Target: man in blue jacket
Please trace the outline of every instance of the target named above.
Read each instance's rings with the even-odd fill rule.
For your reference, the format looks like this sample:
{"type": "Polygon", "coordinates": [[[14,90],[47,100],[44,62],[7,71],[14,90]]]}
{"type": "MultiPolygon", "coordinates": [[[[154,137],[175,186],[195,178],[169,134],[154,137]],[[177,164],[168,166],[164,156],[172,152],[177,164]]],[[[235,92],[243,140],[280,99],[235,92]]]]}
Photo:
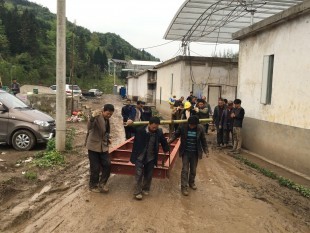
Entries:
{"type": "Polygon", "coordinates": [[[198,165],[198,159],[202,159],[202,153],[208,154],[208,149],[207,144],[204,127],[199,124],[199,120],[197,116],[191,116],[188,120],[188,124],[184,124],[180,126],[169,140],[169,143],[173,142],[176,138],[181,137],[181,143],[179,152],[179,156],[182,157],[181,187],[181,191],[184,196],[189,196],[188,186],[195,191],[197,188],[195,182],[197,163],[198,165]]]}
{"type": "Polygon", "coordinates": [[[135,178],[136,184],[134,195],[137,200],[142,200],[144,194],[146,197],[149,193],[153,174],[154,166],[157,166],[158,159],[159,145],[160,142],[164,152],[169,152],[169,146],[166,139],[163,134],[162,129],[159,128],[160,120],[158,117],[153,117],[149,120],[149,124],[147,126],[141,127],[137,130],[134,141],[132,153],[130,159],[131,163],[135,164],[136,172],[135,178]]]}

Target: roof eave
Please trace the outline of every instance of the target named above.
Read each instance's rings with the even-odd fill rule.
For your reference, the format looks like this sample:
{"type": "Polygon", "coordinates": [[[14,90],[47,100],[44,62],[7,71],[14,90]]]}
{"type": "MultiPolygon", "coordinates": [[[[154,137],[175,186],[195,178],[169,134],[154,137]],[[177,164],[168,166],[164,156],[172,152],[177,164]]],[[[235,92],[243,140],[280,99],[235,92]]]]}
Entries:
{"type": "Polygon", "coordinates": [[[293,18],[295,18],[299,16],[300,15],[310,12],[310,1],[306,1],[304,2],[299,4],[272,16],[250,26],[236,32],[232,34],[232,38],[235,40],[241,40],[252,35],[256,34],[261,31],[268,29],[284,22],[293,18]]]}

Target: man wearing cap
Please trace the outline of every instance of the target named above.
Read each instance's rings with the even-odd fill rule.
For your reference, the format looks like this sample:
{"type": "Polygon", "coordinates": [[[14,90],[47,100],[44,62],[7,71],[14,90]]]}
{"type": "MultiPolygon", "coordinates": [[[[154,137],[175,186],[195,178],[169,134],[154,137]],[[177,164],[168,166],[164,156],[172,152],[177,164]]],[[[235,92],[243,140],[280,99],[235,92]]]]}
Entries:
{"type": "Polygon", "coordinates": [[[188,118],[188,123],[180,126],[169,140],[169,143],[172,143],[176,138],[181,137],[181,143],[179,152],[179,156],[182,157],[181,185],[181,191],[184,196],[188,196],[189,194],[188,187],[194,190],[198,189],[195,183],[196,170],[198,162],[198,159],[201,159],[203,153],[207,154],[208,150],[207,143],[203,126],[199,124],[199,120],[197,116],[192,116],[188,118]]]}
{"type": "Polygon", "coordinates": [[[136,182],[134,195],[137,200],[142,200],[144,194],[146,197],[149,193],[153,174],[154,166],[157,166],[159,149],[159,144],[161,144],[164,152],[169,152],[169,146],[166,139],[163,134],[162,129],[159,128],[160,120],[158,117],[152,117],[149,121],[148,125],[139,128],[135,136],[132,152],[130,159],[131,163],[135,164],[136,173],[135,178],[136,182]]]}
{"type": "Polygon", "coordinates": [[[191,116],[194,115],[196,115],[196,111],[194,110],[193,109],[193,108],[190,102],[186,101],[188,102],[185,102],[183,112],[182,110],[181,118],[182,120],[187,119],[191,116]]]}
{"type": "Polygon", "coordinates": [[[110,104],[105,104],[102,110],[97,110],[93,111],[91,116],[89,119],[87,127],[88,130],[85,143],[88,150],[88,153],[90,165],[90,174],[89,187],[90,191],[97,192],[102,192],[107,193],[109,190],[107,184],[108,179],[110,176],[111,169],[111,165],[110,158],[108,154],[109,144],[111,143],[110,138],[110,127],[109,118],[113,115],[114,111],[114,106],[110,104]],[[101,176],[99,179],[100,171],[101,169],[101,176]]]}

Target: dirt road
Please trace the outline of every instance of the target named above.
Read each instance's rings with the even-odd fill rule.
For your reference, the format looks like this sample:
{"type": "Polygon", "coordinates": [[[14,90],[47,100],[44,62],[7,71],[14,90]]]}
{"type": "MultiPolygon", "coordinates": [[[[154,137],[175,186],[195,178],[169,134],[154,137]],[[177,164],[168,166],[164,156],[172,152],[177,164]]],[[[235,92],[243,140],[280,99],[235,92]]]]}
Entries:
{"type": "MultiPolygon", "coordinates": [[[[79,126],[78,141],[76,147],[80,156],[71,155],[72,166],[68,166],[64,169],[48,172],[40,176],[42,185],[32,184],[35,188],[32,193],[29,188],[30,182],[25,185],[27,191],[20,191],[18,195],[13,195],[1,202],[0,215],[0,231],[7,232],[69,232],[168,232],[206,232],[217,233],[228,232],[232,233],[251,232],[267,233],[272,232],[310,232],[309,199],[302,197],[297,193],[288,189],[281,187],[274,181],[261,175],[228,155],[223,151],[210,147],[210,156],[199,161],[196,183],[199,189],[191,192],[187,198],[180,194],[180,159],[178,159],[169,179],[163,180],[154,179],[150,196],[145,197],[143,201],[136,201],[133,197],[134,178],[130,176],[114,175],[109,180],[110,193],[106,194],[90,193],[87,188],[88,172],[88,163],[82,143],[85,130],[85,124],[79,126]],[[44,176],[51,177],[44,180],[44,176]]],[[[102,101],[115,103],[117,109],[112,122],[112,135],[116,140],[114,144],[121,142],[123,137],[123,129],[119,126],[121,105],[113,96],[102,101]]],[[[210,135],[209,141],[213,141],[215,135],[210,135]]]]}

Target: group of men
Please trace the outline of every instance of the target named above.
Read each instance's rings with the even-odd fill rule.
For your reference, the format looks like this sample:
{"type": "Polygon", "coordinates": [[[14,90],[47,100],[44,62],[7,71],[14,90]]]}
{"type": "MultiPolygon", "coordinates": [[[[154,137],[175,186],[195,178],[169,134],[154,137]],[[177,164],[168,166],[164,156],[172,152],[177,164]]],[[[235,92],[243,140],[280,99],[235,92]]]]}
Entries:
{"type": "MultiPolygon", "coordinates": [[[[187,98],[186,102],[184,103],[183,104],[184,99],[183,95],[180,99],[173,101],[173,106],[170,101],[169,103],[172,109],[171,119],[174,120],[182,120],[187,119],[191,116],[195,116],[199,119],[204,119],[209,118],[212,113],[211,107],[206,100],[206,96],[202,96],[202,98],[198,99],[197,97],[193,96],[193,92],[190,92],[190,94],[187,98]]],[[[204,127],[206,133],[208,133],[209,124],[207,123],[201,123],[204,127]]],[[[174,124],[174,130],[176,131],[179,125],[178,124],[174,124]]]]}
{"type": "MultiPolygon", "coordinates": [[[[145,109],[145,103],[138,100],[136,105],[132,105],[130,100],[127,100],[125,105],[122,109],[122,114],[125,131],[126,139],[135,136],[130,160],[135,166],[135,186],[134,197],[138,200],[142,200],[144,196],[149,195],[152,179],[154,167],[157,167],[159,147],[161,145],[165,153],[169,153],[170,149],[169,145],[179,137],[181,141],[179,154],[182,159],[181,184],[181,191],[184,196],[189,196],[189,187],[193,190],[197,189],[195,182],[196,171],[198,160],[202,158],[204,154],[208,154],[208,149],[206,137],[208,130],[208,124],[199,124],[199,119],[209,118],[212,113],[210,105],[206,101],[206,97],[198,99],[191,94],[183,105],[184,98],[171,100],[172,105],[172,119],[186,119],[187,123],[174,125],[174,132],[168,140],[164,137],[163,130],[159,128],[160,120],[158,117],[153,117],[150,110],[145,109]],[[132,127],[132,123],[137,121],[148,121],[148,125],[139,127],[132,127]]],[[[110,104],[105,104],[102,110],[92,112],[88,122],[88,130],[86,142],[90,164],[90,171],[89,190],[96,192],[108,192],[109,190],[107,183],[111,170],[111,162],[108,153],[109,144],[111,143],[109,119],[114,112],[114,106],[110,104]]],[[[218,104],[214,109],[212,118],[217,130],[217,143],[220,148],[228,145],[230,135],[232,135],[233,146],[232,153],[240,153],[241,145],[241,132],[242,124],[245,112],[241,105],[241,100],[239,99],[225,103],[223,99],[219,97],[218,104]]]]}
{"type": "Polygon", "coordinates": [[[241,149],[242,140],[241,133],[242,126],[245,113],[244,109],[241,106],[241,99],[236,99],[233,101],[227,101],[227,103],[221,98],[218,99],[218,105],[214,108],[213,121],[216,127],[217,133],[217,146],[226,148],[229,144],[230,138],[231,138],[233,148],[229,151],[235,154],[239,154],[241,149]]]}
{"type": "Polygon", "coordinates": [[[125,138],[128,139],[135,135],[136,131],[136,128],[132,126],[133,121],[134,122],[141,121],[149,121],[152,116],[152,112],[150,107],[146,106],[145,107],[145,102],[141,101],[137,101],[136,105],[132,104],[130,99],[127,99],[125,104],[126,105],[122,107],[121,115],[122,114],[123,121],[125,132],[125,138]]]}
{"type": "MultiPolygon", "coordinates": [[[[154,167],[157,166],[159,149],[160,143],[165,153],[169,153],[170,148],[169,144],[180,137],[181,142],[179,154],[182,159],[181,184],[181,191],[184,196],[189,196],[189,187],[193,190],[197,189],[195,182],[196,171],[198,160],[202,158],[203,153],[208,154],[208,148],[205,133],[205,129],[199,123],[199,118],[196,116],[190,116],[186,124],[180,125],[168,141],[164,136],[162,129],[159,128],[160,120],[158,117],[150,117],[148,125],[137,128],[134,133],[135,135],[133,149],[131,155],[130,160],[135,166],[136,173],[135,176],[135,186],[134,197],[138,200],[142,200],[144,196],[149,195],[152,179],[154,167]]],[[[108,153],[108,147],[111,142],[110,133],[110,126],[109,119],[114,112],[114,106],[110,104],[106,104],[101,111],[94,111],[90,117],[88,123],[88,131],[85,144],[88,151],[90,166],[90,172],[89,189],[94,192],[101,192],[105,193],[109,191],[107,183],[111,170],[111,162],[108,153]]],[[[134,110],[128,110],[130,113],[126,123],[129,123],[139,118],[141,121],[141,116],[143,112],[140,111],[141,104],[137,103],[134,110]],[[134,116],[137,118],[132,118],[134,116]]]]}
{"type": "MultiPolygon", "coordinates": [[[[205,96],[199,99],[193,95],[193,92],[190,92],[190,94],[187,98],[185,103],[183,104],[184,99],[183,95],[178,101],[175,97],[169,99],[169,104],[172,109],[172,119],[175,120],[188,119],[188,117],[195,115],[200,119],[209,118],[212,114],[213,124],[215,125],[217,133],[217,146],[219,147],[228,148],[230,140],[233,148],[229,151],[234,154],[238,154],[240,153],[242,141],[241,132],[243,120],[245,113],[244,109],[241,106],[241,99],[236,99],[233,101],[228,101],[227,99],[219,98],[218,101],[218,105],[214,108],[213,115],[210,105],[206,100],[205,96]]],[[[202,123],[205,127],[205,132],[208,134],[209,123],[202,123]]],[[[177,124],[174,125],[174,131],[178,128],[177,124]]]]}

